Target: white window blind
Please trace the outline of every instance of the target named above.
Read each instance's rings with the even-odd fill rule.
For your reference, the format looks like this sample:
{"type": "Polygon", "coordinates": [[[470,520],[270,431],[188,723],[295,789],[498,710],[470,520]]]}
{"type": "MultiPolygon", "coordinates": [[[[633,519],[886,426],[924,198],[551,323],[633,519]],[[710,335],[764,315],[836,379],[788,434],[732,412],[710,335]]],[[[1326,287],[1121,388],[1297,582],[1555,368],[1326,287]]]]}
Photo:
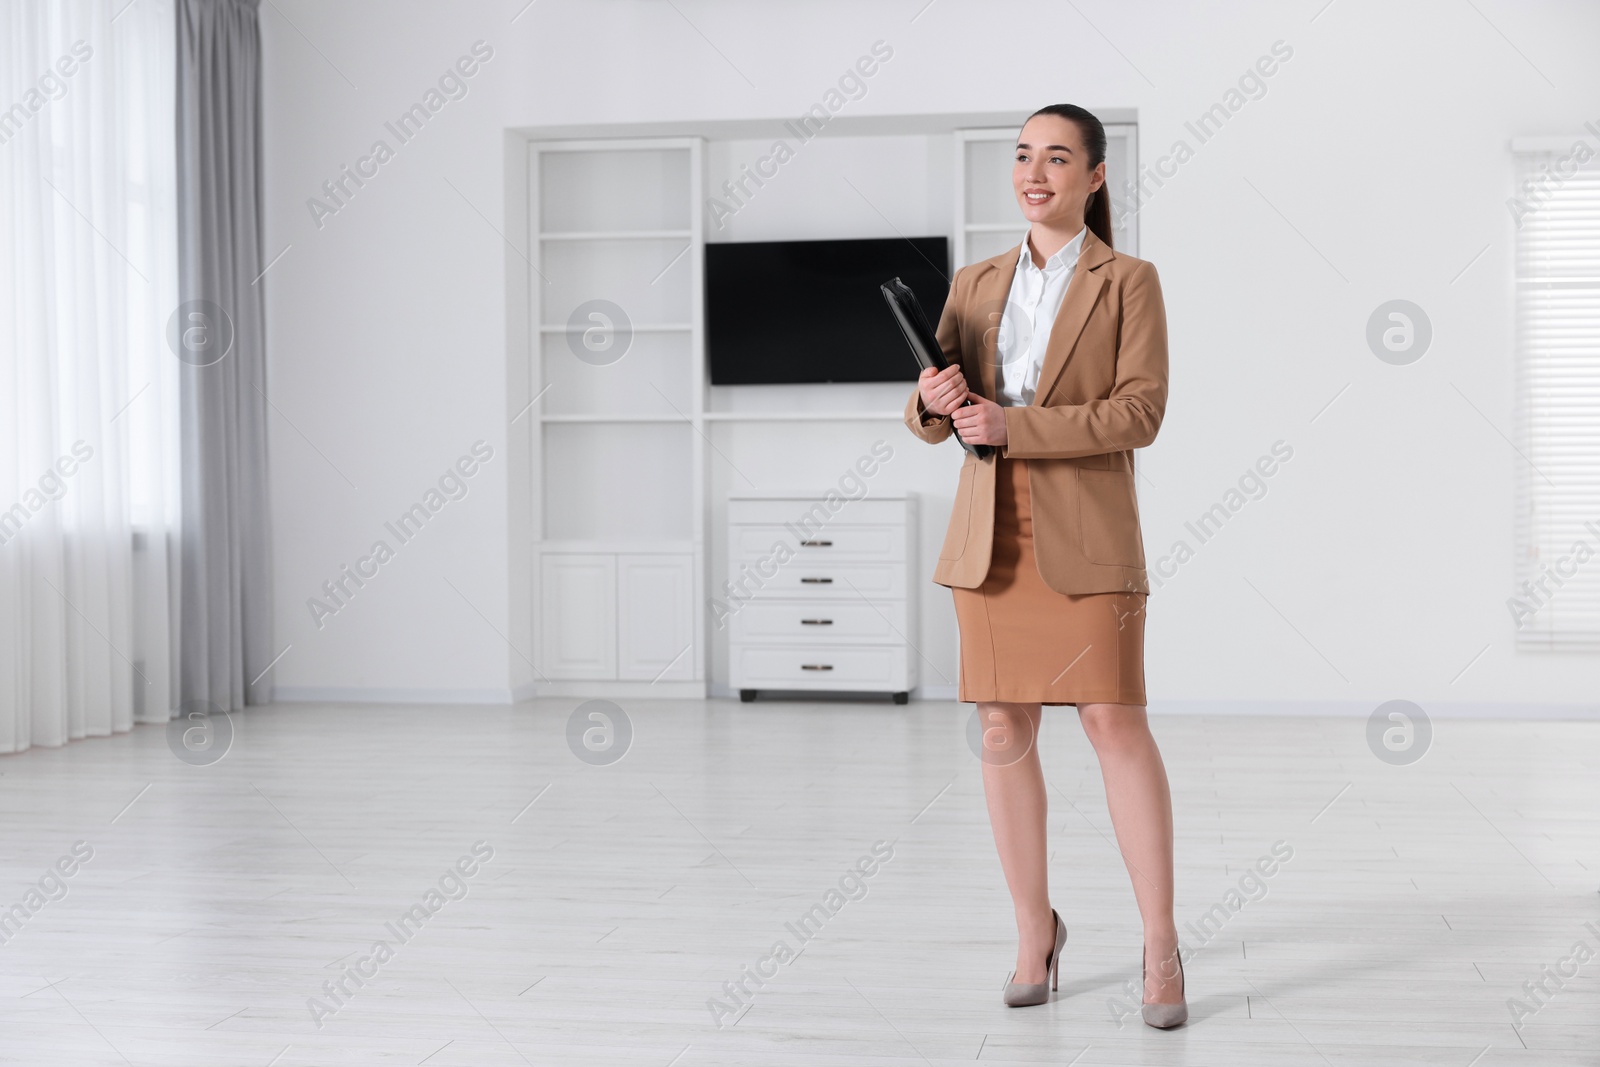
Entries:
{"type": "Polygon", "coordinates": [[[1508,205],[1516,222],[1516,438],[1527,462],[1518,463],[1515,590],[1507,602],[1520,648],[1600,648],[1600,167],[1593,159],[1596,137],[1582,142],[1513,142],[1517,187],[1508,205]]]}

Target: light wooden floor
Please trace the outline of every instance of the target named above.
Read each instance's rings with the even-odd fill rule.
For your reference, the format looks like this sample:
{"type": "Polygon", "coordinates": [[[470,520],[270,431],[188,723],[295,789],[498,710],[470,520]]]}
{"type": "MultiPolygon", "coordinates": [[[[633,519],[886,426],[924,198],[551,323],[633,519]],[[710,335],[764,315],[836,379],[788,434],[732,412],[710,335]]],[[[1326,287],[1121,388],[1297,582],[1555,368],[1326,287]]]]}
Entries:
{"type": "Polygon", "coordinates": [[[1556,1066],[1600,1063],[1600,956],[1586,962],[1518,1032],[1506,1003],[1583,941],[1599,953],[1600,830],[1600,723],[1436,720],[1431,752],[1414,766],[1387,766],[1368,750],[1362,719],[1158,718],[1177,803],[1179,924],[1197,923],[1278,840],[1294,854],[1191,958],[1189,1027],[1169,1033],[1114,1019],[1109,1002],[1139,969],[1139,925],[1106,815],[1098,771],[1071,709],[1049,709],[1041,747],[1051,785],[1052,895],[1070,930],[1058,998],[1044,1007],[1005,1009],[999,991],[1014,956],[1014,929],[964,728],[972,706],[632,701],[632,748],[608,767],[580,762],[565,741],[574,700],[546,700],[512,709],[282,706],[247,712],[227,757],[207,767],[179,761],[159,728],[0,758],[1,908],[13,904],[81,839],[94,854],[0,949],[0,1063],[35,1065],[623,1065],[1130,1064],[1556,1066]],[[716,1027],[706,1004],[781,939],[801,947],[788,928],[880,838],[894,853],[791,963],[781,964],[731,1026],[716,1027]],[[386,929],[480,839],[495,852],[406,944],[386,929]],[[319,1031],[305,1003],[382,937],[400,947],[319,1031]]]}

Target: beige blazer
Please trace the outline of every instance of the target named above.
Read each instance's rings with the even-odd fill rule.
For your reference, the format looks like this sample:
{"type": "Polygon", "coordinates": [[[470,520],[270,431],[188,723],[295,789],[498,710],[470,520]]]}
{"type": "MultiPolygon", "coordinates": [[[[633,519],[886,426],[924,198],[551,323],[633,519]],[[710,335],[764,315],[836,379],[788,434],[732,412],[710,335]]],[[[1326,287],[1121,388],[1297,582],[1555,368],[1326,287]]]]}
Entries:
{"type": "MultiPolygon", "coordinates": [[[[1008,443],[997,455],[1028,460],[1035,558],[1040,575],[1051,588],[1066,594],[1149,591],[1134,479],[1133,450],[1153,443],[1163,418],[1167,392],[1168,354],[1164,302],[1153,264],[1112,250],[1089,231],[1050,334],[1033,404],[1004,407],[1008,443]]],[[[957,270],[936,333],[947,359],[960,362],[970,391],[995,401],[997,336],[1021,247],[957,270]]],[[[948,587],[977,588],[986,576],[991,558],[996,480],[996,452],[984,461],[964,452],[953,508],[932,581],[948,587]]],[[[929,413],[915,388],[905,411],[905,424],[922,440],[937,444],[953,434],[952,418],[929,413]]]]}

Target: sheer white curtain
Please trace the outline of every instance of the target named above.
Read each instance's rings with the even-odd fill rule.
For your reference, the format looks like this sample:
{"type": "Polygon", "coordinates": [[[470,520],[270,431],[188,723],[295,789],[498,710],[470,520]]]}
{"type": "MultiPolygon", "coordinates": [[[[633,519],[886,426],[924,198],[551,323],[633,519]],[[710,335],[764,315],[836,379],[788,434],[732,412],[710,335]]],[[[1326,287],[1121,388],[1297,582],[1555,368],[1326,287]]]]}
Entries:
{"type": "Polygon", "coordinates": [[[172,632],[177,601],[168,563],[177,530],[177,361],[166,336],[177,301],[174,123],[174,14],[170,0],[8,0],[0,5],[0,753],[125,731],[136,721],[167,722],[174,704],[172,632]]]}

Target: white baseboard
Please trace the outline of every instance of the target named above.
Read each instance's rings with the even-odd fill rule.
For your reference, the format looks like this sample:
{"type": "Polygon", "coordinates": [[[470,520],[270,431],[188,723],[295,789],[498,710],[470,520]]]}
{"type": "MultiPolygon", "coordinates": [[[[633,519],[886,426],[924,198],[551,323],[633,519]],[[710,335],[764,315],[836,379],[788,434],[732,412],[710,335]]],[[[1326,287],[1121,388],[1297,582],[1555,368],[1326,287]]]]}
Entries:
{"type": "Polygon", "coordinates": [[[306,686],[291,686],[277,685],[274,691],[274,701],[280,703],[364,703],[503,705],[518,702],[509,688],[461,689],[388,688],[306,686]]]}
{"type": "MultiPolygon", "coordinates": [[[[575,681],[528,683],[512,689],[430,689],[276,686],[273,697],[279,703],[356,703],[506,705],[542,698],[738,699],[738,690],[719,684],[708,686],[702,681],[670,682],[575,681]]],[[[1343,700],[1154,700],[1148,707],[1153,715],[1190,715],[1366,718],[1382,702],[1343,700]]],[[[1600,721],[1600,704],[1492,701],[1474,702],[1460,701],[1440,702],[1416,701],[1432,719],[1492,719],[1530,721],[1569,720],[1600,721]]],[[[912,691],[912,702],[956,703],[956,685],[921,686],[912,691]]],[[[795,693],[795,699],[830,699],[832,694],[795,693]]],[[[861,702],[877,702],[880,697],[862,695],[861,702]]]]}
{"type": "MultiPolygon", "coordinates": [[[[1234,700],[1159,699],[1150,702],[1148,709],[1152,715],[1187,716],[1191,715],[1367,718],[1383,701],[1328,700],[1234,700]]],[[[1474,702],[1417,700],[1417,704],[1433,719],[1493,719],[1529,721],[1570,720],[1600,721],[1600,704],[1492,701],[1474,702]]],[[[925,687],[912,695],[914,700],[955,701],[955,686],[925,687]]]]}
{"type": "MultiPolygon", "coordinates": [[[[1382,701],[1328,700],[1224,700],[1168,699],[1151,701],[1149,708],[1150,714],[1180,716],[1188,715],[1367,718],[1382,701]]],[[[1433,719],[1493,719],[1529,721],[1572,720],[1600,721],[1600,704],[1492,701],[1474,702],[1462,701],[1434,702],[1419,699],[1416,703],[1433,719]]],[[[925,685],[912,690],[912,702],[956,703],[957,689],[956,685],[925,685]]],[[[712,697],[737,699],[738,691],[718,684],[713,687],[712,697]]]]}
{"type": "MultiPolygon", "coordinates": [[[[1148,706],[1152,714],[1179,715],[1228,715],[1298,717],[1314,716],[1368,718],[1384,700],[1154,700],[1148,706]]],[[[1600,720],[1600,704],[1493,701],[1431,701],[1423,699],[1414,701],[1432,719],[1600,720]]]]}
{"type": "Polygon", "coordinates": [[[553,680],[535,683],[526,699],[557,697],[653,699],[705,699],[707,694],[706,682],[702,681],[677,681],[553,680]]]}

